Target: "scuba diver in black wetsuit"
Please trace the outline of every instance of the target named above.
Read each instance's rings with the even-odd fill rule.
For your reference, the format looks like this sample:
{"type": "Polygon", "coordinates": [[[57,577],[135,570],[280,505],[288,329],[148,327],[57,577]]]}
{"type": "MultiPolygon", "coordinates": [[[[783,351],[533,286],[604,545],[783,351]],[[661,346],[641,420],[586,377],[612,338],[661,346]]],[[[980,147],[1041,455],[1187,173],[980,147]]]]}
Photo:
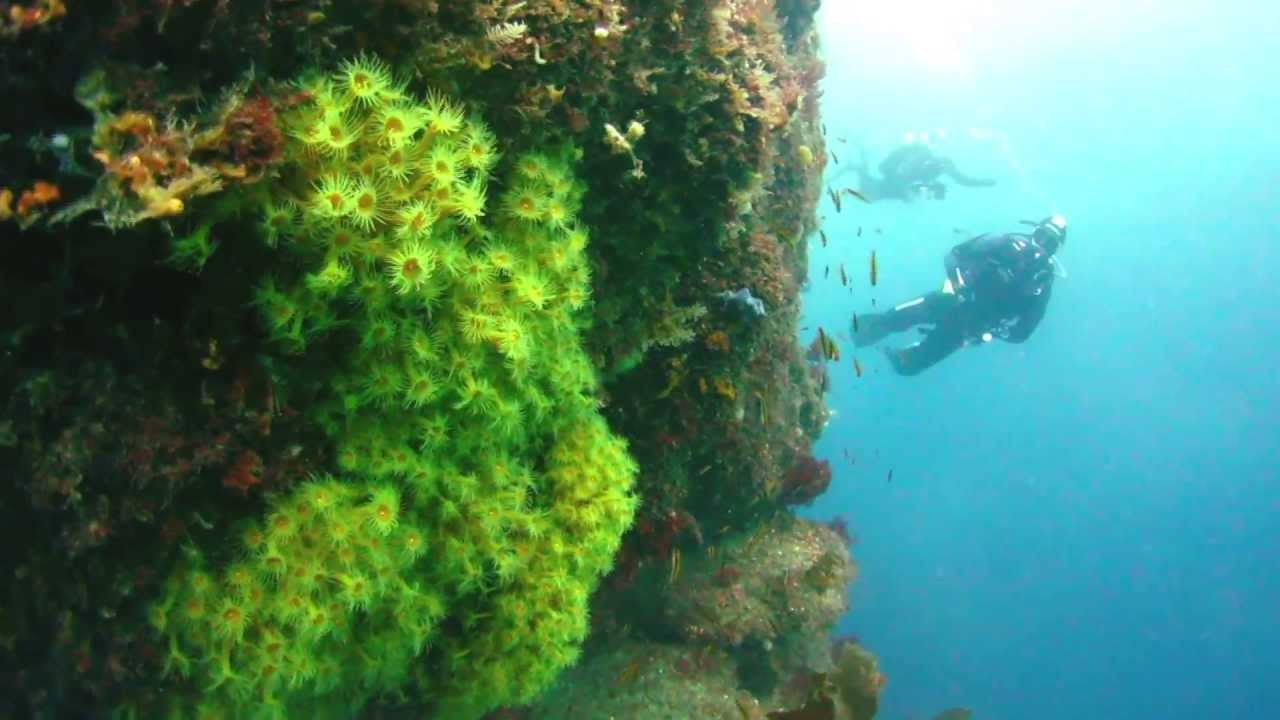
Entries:
{"type": "Polygon", "coordinates": [[[1066,240],[1066,220],[1056,215],[1038,223],[1030,233],[983,234],[954,247],[945,259],[946,279],[943,289],[911,300],[883,313],[856,316],[852,338],[858,348],[873,345],[891,333],[906,331],[918,325],[930,325],[921,341],[904,348],[885,350],[895,371],[902,375],[916,375],[967,344],[999,338],[1016,344],[1025,341],[1038,325],[1048,304],[1055,275],[1054,255],[1066,240]]]}
{"type": "Polygon", "coordinates": [[[913,200],[925,194],[936,199],[945,199],[948,187],[939,180],[944,174],[960,185],[968,187],[989,187],[995,185],[995,180],[970,177],[961,173],[950,159],[937,155],[926,145],[913,143],[901,146],[888,155],[879,165],[879,178],[868,171],[864,155],[863,163],[857,167],[861,192],[873,201],[885,199],[913,200]]]}

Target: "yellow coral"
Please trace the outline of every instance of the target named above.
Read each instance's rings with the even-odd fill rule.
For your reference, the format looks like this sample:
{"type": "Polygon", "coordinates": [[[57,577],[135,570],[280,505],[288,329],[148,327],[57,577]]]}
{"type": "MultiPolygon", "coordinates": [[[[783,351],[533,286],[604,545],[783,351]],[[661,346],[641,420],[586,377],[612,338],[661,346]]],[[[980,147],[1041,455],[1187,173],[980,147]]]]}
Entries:
{"type": "Polygon", "coordinates": [[[544,216],[543,210],[547,197],[532,185],[526,185],[516,189],[508,197],[506,203],[506,210],[515,218],[529,222],[536,222],[542,220],[544,216]]]}
{"type": "Polygon", "coordinates": [[[250,715],[263,700],[291,716],[315,716],[321,705],[340,697],[353,707],[400,690],[482,705],[517,702],[540,688],[573,657],[585,631],[587,597],[609,562],[635,509],[628,493],[636,468],[594,409],[595,372],[582,347],[573,311],[590,301],[586,232],[575,220],[582,193],[570,170],[571,151],[512,158],[514,171],[491,185],[488,176],[498,159],[497,143],[482,122],[439,93],[416,99],[375,59],[349,61],[336,78],[306,81],[307,97],[282,116],[290,140],[260,230],[275,242],[280,278],[261,282],[254,298],[268,334],[292,353],[335,329],[307,363],[325,372],[311,384],[318,427],[330,436],[338,479],[322,475],[268,501],[268,533],[255,528],[245,536],[246,556],[224,572],[198,580],[215,591],[192,593],[181,583],[150,614],[158,629],[170,635],[169,665],[206,689],[209,704],[228,715],[250,715]],[[411,669],[438,661],[453,668],[446,682],[411,669]],[[224,617],[221,590],[243,603],[244,614],[224,617]],[[538,652],[498,644],[524,636],[540,639],[538,652]],[[462,633],[470,608],[493,616],[462,633]],[[573,522],[558,520],[557,504],[569,509],[573,522]],[[429,555],[430,572],[408,567],[429,555]],[[504,677],[501,691],[482,678],[504,677]]]}
{"type": "Polygon", "coordinates": [[[390,70],[381,60],[366,55],[362,55],[343,63],[337,79],[337,88],[357,103],[367,106],[375,105],[390,99],[397,99],[401,94],[395,86],[390,70]]]}
{"type": "Polygon", "coordinates": [[[480,173],[487,173],[497,161],[498,155],[495,138],[483,125],[476,121],[472,121],[463,139],[463,154],[466,165],[480,173]]]}
{"type": "Polygon", "coordinates": [[[411,141],[416,133],[425,126],[420,114],[412,107],[405,104],[390,104],[382,107],[372,119],[372,133],[377,142],[395,148],[402,147],[411,141]]]}
{"type": "Polygon", "coordinates": [[[402,247],[387,259],[386,272],[394,289],[402,294],[421,289],[430,278],[436,266],[434,252],[422,244],[415,242],[402,247]]]}
{"type": "Polygon", "coordinates": [[[431,90],[427,95],[427,102],[423,113],[424,123],[431,133],[442,135],[450,135],[460,130],[464,124],[464,116],[462,110],[451,102],[444,95],[431,90]]]}

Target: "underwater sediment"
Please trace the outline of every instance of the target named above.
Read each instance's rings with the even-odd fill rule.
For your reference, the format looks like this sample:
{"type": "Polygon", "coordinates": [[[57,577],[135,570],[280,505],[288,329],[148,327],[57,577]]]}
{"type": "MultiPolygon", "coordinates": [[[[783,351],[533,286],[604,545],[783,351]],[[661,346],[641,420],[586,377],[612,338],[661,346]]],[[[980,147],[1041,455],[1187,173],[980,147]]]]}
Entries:
{"type": "Polygon", "coordinates": [[[831,474],[809,451],[824,422],[822,368],[805,359],[795,340],[799,298],[825,154],[817,114],[820,65],[811,2],[798,0],[463,2],[337,0],[89,3],[36,0],[4,4],[0,46],[0,281],[10,299],[0,311],[0,459],[8,479],[0,490],[1,562],[10,583],[0,608],[0,706],[11,716],[343,717],[410,710],[430,717],[473,718],[496,712],[565,717],[563,677],[625,675],[612,692],[628,694],[650,668],[671,665],[682,678],[715,677],[745,714],[781,711],[833,694],[812,675],[836,668],[825,638],[846,602],[853,561],[835,531],[793,519],[787,508],[821,494],[831,474]],[[785,558],[750,558],[764,547],[789,549],[785,558]]]}

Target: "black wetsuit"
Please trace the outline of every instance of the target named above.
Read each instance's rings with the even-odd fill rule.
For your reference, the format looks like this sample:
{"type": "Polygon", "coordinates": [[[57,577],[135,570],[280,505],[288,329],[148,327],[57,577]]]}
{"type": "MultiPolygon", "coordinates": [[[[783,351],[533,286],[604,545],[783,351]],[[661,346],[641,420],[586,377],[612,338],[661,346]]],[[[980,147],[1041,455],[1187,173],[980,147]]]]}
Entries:
{"type": "Polygon", "coordinates": [[[960,172],[952,160],[937,155],[924,144],[908,144],[895,149],[879,164],[879,177],[871,174],[864,165],[857,168],[862,192],[873,200],[892,199],[909,200],[914,199],[924,191],[938,199],[945,197],[947,188],[940,180],[945,174],[961,186],[976,187],[988,187],[996,184],[993,180],[970,177],[960,172]]]}
{"type": "Polygon", "coordinates": [[[1009,342],[1020,343],[1028,338],[1042,319],[1049,300],[1055,275],[1050,254],[1025,234],[988,235],[976,237],[953,248],[946,258],[946,273],[954,292],[936,291],[911,300],[882,313],[859,316],[854,334],[856,346],[870,346],[891,333],[905,331],[920,325],[929,325],[922,340],[905,348],[891,350],[887,353],[896,371],[904,375],[914,375],[935,364],[967,343],[983,340],[986,333],[1009,342]]]}

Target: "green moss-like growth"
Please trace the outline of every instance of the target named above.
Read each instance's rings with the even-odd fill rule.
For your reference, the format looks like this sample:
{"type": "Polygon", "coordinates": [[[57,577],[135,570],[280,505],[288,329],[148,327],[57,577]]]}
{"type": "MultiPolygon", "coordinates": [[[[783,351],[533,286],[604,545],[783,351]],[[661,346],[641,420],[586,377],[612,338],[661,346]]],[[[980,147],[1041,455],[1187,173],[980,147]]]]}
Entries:
{"type": "Polygon", "coordinates": [[[201,691],[203,709],[236,717],[347,715],[372,700],[427,702],[437,717],[475,717],[497,705],[528,701],[575,658],[587,628],[587,600],[634,516],[633,461],[596,412],[594,371],[581,346],[575,312],[589,301],[590,278],[584,256],[587,234],[574,218],[581,196],[569,151],[520,158],[496,203],[489,198],[488,174],[498,158],[495,139],[480,121],[440,94],[416,99],[375,59],[360,57],[332,76],[304,80],[307,100],[285,118],[291,140],[285,174],[261,210],[261,236],[280,259],[258,286],[254,302],[275,344],[293,357],[294,371],[279,392],[308,397],[305,413],[331,437],[335,450],[333,476],[311,478],[271,501],[266,518],[241,532],[230,563],[195,549],[152,610],[153,625],[168,636],[168,671],[201,691]]]}

